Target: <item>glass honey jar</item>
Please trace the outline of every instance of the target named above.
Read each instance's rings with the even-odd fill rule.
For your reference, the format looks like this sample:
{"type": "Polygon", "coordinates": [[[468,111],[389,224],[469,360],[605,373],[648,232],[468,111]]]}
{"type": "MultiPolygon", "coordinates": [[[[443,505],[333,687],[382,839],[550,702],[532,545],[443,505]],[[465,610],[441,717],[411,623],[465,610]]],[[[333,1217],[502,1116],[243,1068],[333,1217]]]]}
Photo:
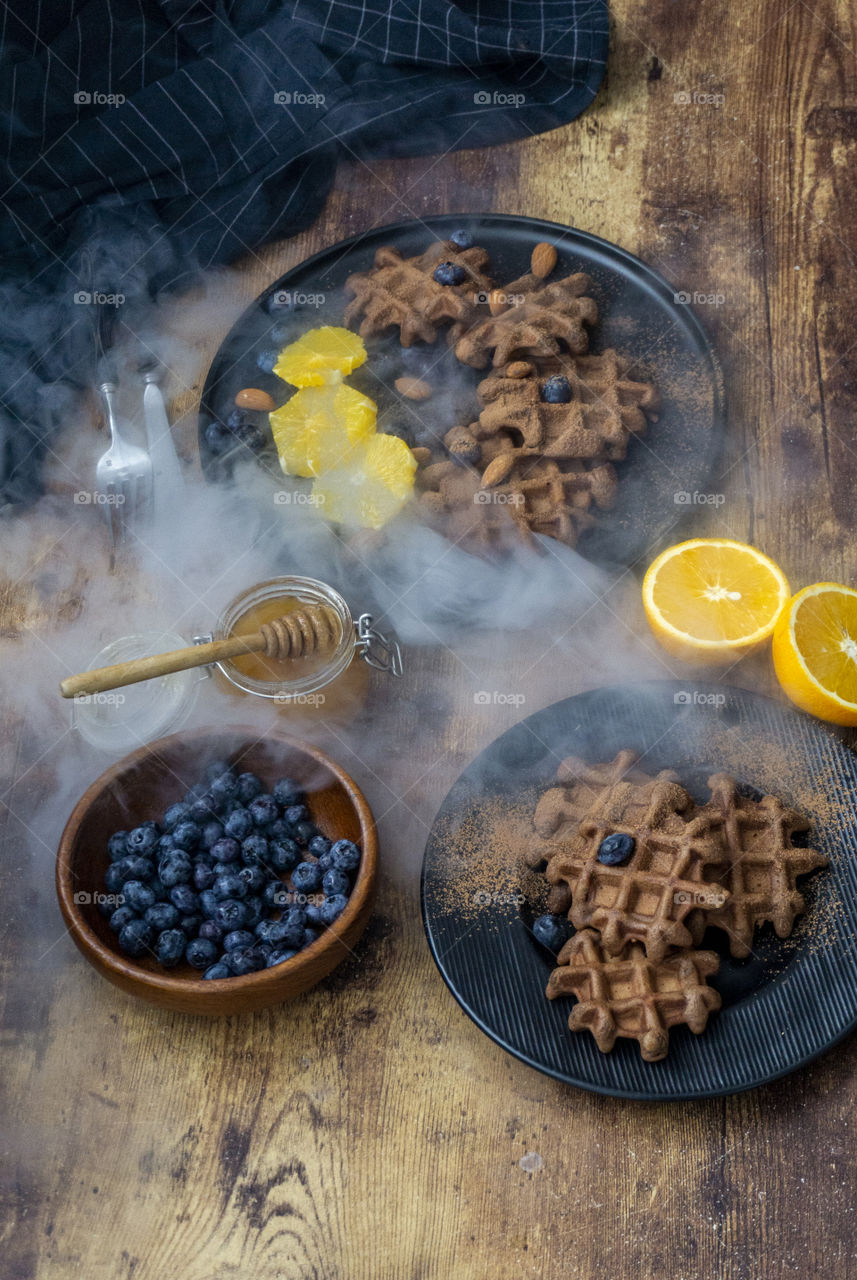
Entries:
{"type": "Polygon", "coordinates": [[[321,581],[301,576],[281,576],[258,583],[236,596],[224,609],[213,634],[193,637],[196,643],[259,632],[261,628],[308,605],[324,606],[331,625],[331,642],[301,657],[272,657],[265,653],[247,653],[218,663],[211,669],[219,689],[233,696],[250,695],[267,699],[286,710],[337,718],[356,713],[366,699],[370,667],[397,677],[402,675],[401,648],[374,628],[371,615],[364,613],[354,619],[346,601],[337,591],[321,581]]]}

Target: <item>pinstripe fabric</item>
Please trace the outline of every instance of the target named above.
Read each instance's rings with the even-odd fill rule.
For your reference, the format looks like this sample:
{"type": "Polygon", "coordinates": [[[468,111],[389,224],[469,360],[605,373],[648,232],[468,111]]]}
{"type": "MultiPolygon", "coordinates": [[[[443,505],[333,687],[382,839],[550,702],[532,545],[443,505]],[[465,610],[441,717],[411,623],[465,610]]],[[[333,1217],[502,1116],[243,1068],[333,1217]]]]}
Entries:
{"type": "MultiPolygon", "coordinates": [[[[9,321],[49,305],[56,316],[53,368],[59,381],[82,381],[81,340],[67,341],[59,335],[78,318],[63,302],[80,283],[76,251],[89,240],[101,256],[100,288],[134,297],[305,226],[315,217],[331,185],[337,155],[392,156],[483,146],[551,129],[573,118],[591,101],[603,75],[607,43],[606,0],[365,0],[51,0],[50,5],[14,0],[3,5],[0,28],[0,343],[6,359],[2,410],[32,434],[29,449],[51,428],[37,423],[45,388],[34,372],[30,328],[9,321]]],[[[30,478],[25,457],[10,459],[9,432],[0,420],[0,490],[10,502],[27,495],[30,478]]]]}

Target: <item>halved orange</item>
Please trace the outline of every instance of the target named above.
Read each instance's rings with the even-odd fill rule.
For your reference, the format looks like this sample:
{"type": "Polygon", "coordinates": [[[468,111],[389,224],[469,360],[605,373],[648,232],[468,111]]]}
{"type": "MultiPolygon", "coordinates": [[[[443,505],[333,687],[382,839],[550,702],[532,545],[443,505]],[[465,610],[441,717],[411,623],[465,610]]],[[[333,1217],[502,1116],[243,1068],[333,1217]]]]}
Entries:
{"type": "Polygon", "coordinates": [[[305,332],[300,338],[280,351],[273,372],[286,381],[299,388],[306,388],[338,382],[366,361],[367,353],[362,339],[350,330],[335,326],[322,326],[305,332]]]}
{"type": "Polygon", "coordinates": [[[728,539],[693,539],[668,548],[652,562],[643,581],[643,604],[649,624],[660,644],[674,656],[697,663],[720,664],[735,660],[770,637],[790,593],[787,579],[776,564],[753,546],[728,539]]]}
{"type": "Polygon", "coordinates": [[[774,632],[773,657],[777,677],[785,693],[799,707],[825,720],[848,726],[857,726],[857,590],[835,583],[823,582],[806,587],[795,595],[781,615],[774,632]]]}

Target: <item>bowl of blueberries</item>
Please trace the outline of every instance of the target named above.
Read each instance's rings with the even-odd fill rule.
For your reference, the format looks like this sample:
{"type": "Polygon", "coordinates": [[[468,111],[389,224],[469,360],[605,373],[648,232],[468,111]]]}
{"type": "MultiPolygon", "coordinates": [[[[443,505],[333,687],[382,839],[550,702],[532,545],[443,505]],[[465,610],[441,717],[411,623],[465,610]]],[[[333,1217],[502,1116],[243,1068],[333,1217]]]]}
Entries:
{"type": "Polygon", "coordinates": [[[313,987],[349,955],[368,922],[374,898],[377,866],[377,834],[369,805],[349,775],[313,745],[270,732],[262,739],[252,729],[193,729],[158,740],[123,758],[88,787],[68,819],[57,854],[56,883],[61,912],[75,944],[101,975],[124,990],[167,1009],[211,1015],[225,1015],[279,1004],[313,987]]]}

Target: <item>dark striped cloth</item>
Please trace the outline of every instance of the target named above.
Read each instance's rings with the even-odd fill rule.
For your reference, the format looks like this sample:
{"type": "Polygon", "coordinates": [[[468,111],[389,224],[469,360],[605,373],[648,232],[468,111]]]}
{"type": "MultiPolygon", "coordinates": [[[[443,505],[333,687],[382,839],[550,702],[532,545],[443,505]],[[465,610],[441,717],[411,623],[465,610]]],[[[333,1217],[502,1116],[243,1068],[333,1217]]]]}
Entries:
{"type": "MultiPolygon", "coordinates": [[[[212,264],[227,262],[272,238],[291,234],[313,221],[331,188],[337,157],[401,156],[485,146],[551,129],[573,119],[592,100],[604,73],[608,34],[606,0],[416,0],[367,3],[321,0],[12,0],[0,10],[0,156],[3,215],[0,225],[0,348],[5,359],[0,394],[0,505],[24,501],[38,491],[38,470],[46,443],[74,393],[91,375],[92,334],[72,299],[85,290],[122,294],[130,307],[212,264]]],[[[399,205],[390,218],[408,216],[399,205]]]]}

